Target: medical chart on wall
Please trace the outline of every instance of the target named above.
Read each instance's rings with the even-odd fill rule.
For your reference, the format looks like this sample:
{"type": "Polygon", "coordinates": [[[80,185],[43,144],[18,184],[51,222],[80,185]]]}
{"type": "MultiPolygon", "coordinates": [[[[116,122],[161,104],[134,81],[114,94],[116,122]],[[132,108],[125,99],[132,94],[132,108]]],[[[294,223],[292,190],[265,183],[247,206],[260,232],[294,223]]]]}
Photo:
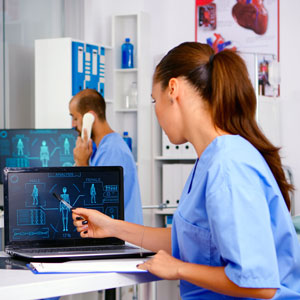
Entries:
{"type": "Polygon", "coordinates": [[[195,35],[196,41],[207,43],[207,41],[214,43],[218,39],[222,42],[223,46],[219,46],[220,50],[235,47],[239,52],[260,53],[278,55],[278,12],[279,0],[195,0],[195,35]]]}
{"type": "Polygon", "coordinates": [[[195,41],[209,44],[213,48],[216,53],[226,49],[231,49],[239,52],[246,62],[251,80],[254,87],[258,85],[258,94],[265,96],[279,96],[279,71],[269,67],[279,60],[279,0],[195,0],[195,41]],[[272,79],[276,77],[276,82],[272,79]],[[255,73],[257,68],[258,74],[255,73]]]}

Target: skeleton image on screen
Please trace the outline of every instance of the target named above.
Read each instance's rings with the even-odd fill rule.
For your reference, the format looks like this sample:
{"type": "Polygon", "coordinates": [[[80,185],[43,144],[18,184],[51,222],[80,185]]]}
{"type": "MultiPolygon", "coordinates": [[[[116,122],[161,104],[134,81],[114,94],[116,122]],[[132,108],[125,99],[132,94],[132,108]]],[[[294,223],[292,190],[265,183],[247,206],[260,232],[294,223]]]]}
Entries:
{"type": "Polygon", "coordinates": [[[91,199],[91,203],[96,203],[96,194],[95,185],[93,184],[92,183],[90,191],[91,199]]]}
{"type": "Polygon", "coordinates": [[[38,189],[36,185],[33,186],[32,197],[33,200],[32,205],[34,206],[36,205],[37,207],[38,203],[38,189]]]}
{"type": "Polygon", "coordinates": [[[66,155],[70,155],[70,144],[68,138],[65,138],[64,145],[64,154],[66,155]]]}
{"type": "Polygon", "coordinates": [[[42,146],[40,148],[40,159],[42,163],[42,167],[46,167],[48,166],[49,156],[49,152],[47,144],[46,146],[46,141],[42,141],[42,146]]]}
{"type": "MultiPolygon", "coordinates": [[[[68,219],[70,211],[70,209],[65,205],[61,202],[60,205],[60,211],[62,215],[63,232],[68,231],[68,219]]],[[[63,187],[63,192],[64,193],[60,194],[61,198],[67,202],[67,203],[71,203],[70,202],[69,194],[65,193],[67,192],[67,188],[65,187],[63,187]]]]}
{"type": "Polygon", "coordinates": [[[19,139],[17,145],[18,156],[23,156],[24,154],[23,149],[24,151],[24,145],[21,139],[19,139]]]}

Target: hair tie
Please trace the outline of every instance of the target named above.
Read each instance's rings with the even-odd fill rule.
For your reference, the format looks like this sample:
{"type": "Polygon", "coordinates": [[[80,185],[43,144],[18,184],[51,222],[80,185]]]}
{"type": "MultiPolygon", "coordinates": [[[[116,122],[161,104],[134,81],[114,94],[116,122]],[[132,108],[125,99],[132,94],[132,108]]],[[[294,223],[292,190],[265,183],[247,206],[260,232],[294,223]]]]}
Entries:
{"type": "Polygon", "coordinates": [[[209,58],[209,64],[212,66],[215,55],[216,54],[212,54],[209,58]]]}

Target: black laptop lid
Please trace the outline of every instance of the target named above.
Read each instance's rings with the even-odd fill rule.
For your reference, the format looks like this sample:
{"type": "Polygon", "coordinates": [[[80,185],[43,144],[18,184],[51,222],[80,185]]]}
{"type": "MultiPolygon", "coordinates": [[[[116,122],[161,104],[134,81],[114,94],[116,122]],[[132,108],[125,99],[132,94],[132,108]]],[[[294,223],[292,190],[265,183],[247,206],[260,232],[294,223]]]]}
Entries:
{"type": "Polygon", "coordinates": [[[71,210],[54,197],[53,193],[57,194],[74,207],[80,207],[96,209],[116,219],[124,219],[123,167],[113,167],[53,167],[31,168],[4,168],[4,209],[5,231],[5,247],[42,247],[95,245],[116,244],[123,244],[124,242],[115,238],[101,239],[82,239],[73,224],[71,210]]]}

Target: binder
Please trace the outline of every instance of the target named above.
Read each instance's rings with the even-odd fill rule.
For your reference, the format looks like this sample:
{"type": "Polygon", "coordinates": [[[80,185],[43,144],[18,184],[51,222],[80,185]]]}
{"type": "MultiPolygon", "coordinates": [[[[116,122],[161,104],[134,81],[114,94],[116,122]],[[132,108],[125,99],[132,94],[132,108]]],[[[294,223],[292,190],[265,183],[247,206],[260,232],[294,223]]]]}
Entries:
{"type": "Polygon", "coordinates": [[[169,215],[165,215],[165,227],[172,227],[173,217],[173,215],[171,214],[167,214],[169,215]]]}
{"type": "Polygon", "coordinates": [[[183,181],[182,174],[182,164],[173,164],[171,170],[172,168],[172,174],[173,181],[171,185],[171,187],[173,191],[173,197],[170,204],[173,206],[175,206],[179,204],[179,202],[182,192],[183,188],[183,184],[182,179],[183,181]]]}
{"type": "Polygon", "coordinates": [[[99,78],[98,91],[104,98],[105,94],[105,49],[104,47],[100,47],[99,65],[99,78]]]}
{"type": "Polygon", "coordinates": [[[165,157],[171,157],[182,158],[180,157],[187,158],[196,158],[197,156],[196,152],[192,144],[189,142],[179,145],[175,145],[170,142],[167,136],[163,130],[162,135],[162,155],[165,157]]]}
{"type": "Polygon", "coordinates": [[[193,145],[190,142],[186,142],[188,143],[183,144],[181,149],[181,153],[182,157],[195,158],[196,160],[197,154],[195,150],[193,145]]]}
{"type": "Polygon", "coordinates": [[[84,63],[85,59],[84,48],[84,43],[78,42],[72,42],[72,97],[80,91],[84,89],[85,72],[84,63]]]}
{"type": "Polygon", "coordinates": [[[172,176],[173,169],[171,164],[163,164],[162,167],[162,194],[163,192],[162,199],[163,203],[169,205],[173,202],[174,197],[173,194],[172,184],[172,180],[173,174],[172,176]]]}
{"type": "Polygon", "coordinates": [[[183,189],[188,178],[192,171],[194,164],[162,164],[162,200],[164,204],[171,206],[178,206],[179,202],[183,189]]]}
{"type": "Polygon", "coordinates": [[[184,187],[193,169],[194,165],[195,164],[183,164],[182,167],[182,173],[181,171],[182,177],[182,191],[184,187]]]}
{"type": "Polygon", "coordinates": [[[98,91],[99,74],[98,69],[99,61],[99,57],[98,53],[99,49],[97,45],[86,44],[85,49],[85,71],[84,88],[94,89],[98,91]]]}
{"type": "Polygon", "coordinates": [[[175,145],[170,142],[167,136],[163,130],[162,133],[162,155],[165,157],[180,157],[181,155],[181,149],[182,145],[175,145]]]}

